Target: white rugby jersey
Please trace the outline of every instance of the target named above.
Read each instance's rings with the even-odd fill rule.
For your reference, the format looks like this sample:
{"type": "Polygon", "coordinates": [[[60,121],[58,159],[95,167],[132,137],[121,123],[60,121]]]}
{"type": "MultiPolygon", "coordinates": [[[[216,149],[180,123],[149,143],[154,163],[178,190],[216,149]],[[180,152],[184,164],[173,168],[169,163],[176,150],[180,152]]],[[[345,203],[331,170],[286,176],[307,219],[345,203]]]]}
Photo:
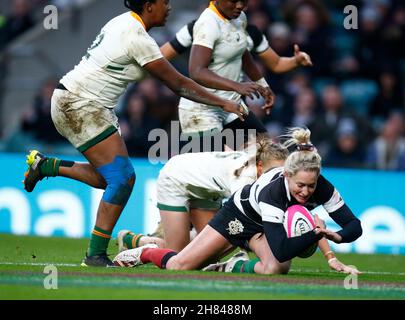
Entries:
{"type": "Polygon", "coordinates": [[[166,164],[160,172],[170,177],[170,180],[175,184],[185,186],[192,197],[203,199],[214,196],[222,198],[228,198],[237,190],[248,184],[253,183],[257,177],[257,173],[255,157],[252,158],[248,152],[230,151],[228,152],[208,152],[180,154],[172,157],[166,164]],[[243,167],[238,176],[235,171],[243,167]]]}
{"type": "Polygon", "coordinates": [[[100,33],[78,65],[63,77],[60,82],[71,92],[81,97],[98,101],[104,106],[108,108],[113,108],[116,106],[118,99],[123,93],[130,82],[136,82],[145,77],[146,73],[142,67],[146,64],[163,57],[159,48],[156,42],[147,32],[139,16],[133,12],[127,12],[112,19],[102,28],[100,33]]]}
{"type": "MultiPolygon", "coordinates": [[[[223,17],[218,11],[212,3],[208,8],[205,9],[196,22],[193,29],[193,45],[200,45],[212,49],[211,63],[208,67],[209,70],[222,77],[235,81],[239,81],[242,68],[242,57],[247,48],[247,37],[246,28],[247,22],[246,15],[242,12],[238,18],[229,20],[223,17]]],[[[233,91],[227,91],[209,88],[205,88],[209,91],[225,99],[236,101],[240,99],[240,94],[233,91]]],[[[192,109],[195,103],[182,98],[180,103],[184,107],[192,109]]]]}
{"type": "MultiPolygon", "coordinates": [[[[241,212],[252,220],[261,225],[262,222],[283,223],[284,219],[284,214],[287,208],[295,204],[299,204],[290,194],[287,181],[283,175],[284,169],[282,166],[271,170],[263,175],[254,183],[246,186],[236,192],[233,197],[234,203],[241,212]]],[[[330,214],[338,210],[345,204],[338,191],[327,179],[320,175],[317,181],[317,185],[313,194],[305,205],[309,210],[323,204],[324,209],[330,214]]]]}

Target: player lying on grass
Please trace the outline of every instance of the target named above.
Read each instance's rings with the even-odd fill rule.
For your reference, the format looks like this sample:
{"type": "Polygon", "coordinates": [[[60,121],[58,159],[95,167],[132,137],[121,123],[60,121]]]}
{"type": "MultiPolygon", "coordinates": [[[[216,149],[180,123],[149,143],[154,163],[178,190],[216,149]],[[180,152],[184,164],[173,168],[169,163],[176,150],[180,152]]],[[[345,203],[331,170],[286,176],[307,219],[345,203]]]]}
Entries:
{"type": "MultiPolygon", "coordinates": [[[[265,172],[272,168],[282,166],[288,155],[288,150],[284,146],[273,142],[264,135],[258,135],[255,145],[251,145],[243,151],[221,152],[210,152],[178,155],[170,159],[161,171],[157,183],[158,208],[160,209],[161,222],[163,237],[148,236],[133,233],[129,230],[121,230],[118,234],[118,242],[119,252],[149,244],[156,244],[161,248],[167,248],[177,251],[182,250],[190,241],[190,222],[198,234],[206,226],[221,206],[223,199],[228,198],[237,190],[246,185],[252,183],[265,172]]],[[[318,244],[331,269],[349,273],[353,270],[338,260],[332,251],[326,239],[321,239],[318,244]]],[[[249,258],[245,255],[236,255],[240,258],[249,258]]]]}
{"type": "Polygon", "coordinates": [[[265,135],[260,135],[256,138],[253,138],[246,148],[240,151],[191,153],[178,155],[171,158],[160,172],[157,182],[157,206],[160,210],[161,224],[163,226],[164,240],[156,237],[149,237],[141,235],[136,235],[127,230],[120,231],[118,235],[119,250],[137,247],[149,243],[157,243],[159,247],[168,248],[178,251],[182,250],[190,241],[190,221],[198,233],[205,227],[221,206],[224,199],[229,197],[237,190],[248,184],[252,183],[264,172],[272,168],[282,165],[288,154],[288,150],[280,145],[273,142],[265,135]]]}
{"type": "Polygon", "coordinates": [[[148,73],[157,78],[177,94],[191,100],[233,113],[243,121],[245,110],[238,102],[224,99],[206,90],[195,82],[179,73],[162,55],[156,41],[147,33],[152,27],[164,26],[171,8],[168,0],[125,0],[125,6],[131,10],[110,20],[102,29],[100,33],[79,64],[62,78],[52,96],[51,111],[52,119],[58,132],[69,140],[83,155],[89,163],[77,163],[46,157],[37,151],[30,152],[27,161],[29,167],[25,175],[24,188],[30,193],[35,187],[36,183],[45,177],[58,175],[68,177],[85,183],[91,186],[105,190],[99,205],[95,224],[87,251],[82,264],[88,266],[112,266],[113,264],[105,253],[114,227],[122,212],[132,192],[136,177],[126,146],[119,132],[118,119],[114,111],[118,99],[125,91],[129,83],[140,81],[148,73]]]}
{"type": "Polygon", "coordinates": [[[333,185],[320,174],[321,166],[321,158],[310,141],[310,130],[294,127],[289,133],[289,139],[284,143],[287,147],[295,144],[297,149],[288,156],[283,167],[273,169],[261,175],[257,181],[240,189],[231,197],[202,231],[194,238],[192,242],[179,252],[169,249],[158,248],[153,244],[121,252],[114,259],[115,265],[132,266],[153,262],[157,267],[173,270],[191,270],[203,268],[208,262],[218,258],[231,245],[252,250],[258,258],[253,260],[237,260],[229,269],[233,272],[268,274],[288,273],[293,258],[315,243],[323,238],[339,243],[354,242],[362,233],[361,223],[353,214],[333,185]],[[283,223],[285,209],[295,204],[310,206],[322,205],[331,217],[342,229],[336,233],[325,228],[324,222],[315,214],[315,222],[317,226],[314,230],[297,237],[287,238],[283,223]]]}

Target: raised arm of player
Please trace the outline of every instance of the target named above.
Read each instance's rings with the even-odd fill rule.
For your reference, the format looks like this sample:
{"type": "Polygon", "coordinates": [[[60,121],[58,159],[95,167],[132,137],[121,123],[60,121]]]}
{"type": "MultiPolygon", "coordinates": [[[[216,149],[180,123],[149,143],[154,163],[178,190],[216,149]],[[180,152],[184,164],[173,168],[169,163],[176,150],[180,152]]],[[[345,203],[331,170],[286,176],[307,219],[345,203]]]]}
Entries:
{"type": "Polygon", "coordinates": [[[160,80],[177,94],[188,99],[201,103],[220,107],[224,109],[225,111],[235,113],[243,122],[243,117],[246,113],[243,107],[235,101],[225,100],[209,92],[192,80],[182,75],[164,58],[160,58],[145,65],[144,68],[152,75],[160,80]]]}
{"type": "Polygon", "coordinates": [[[281,57],[270,47],[266,50],[258,54],[260,58],[264,63],[268,69],[275,73],[284,73],[295,69],[302,66],[311,66],[313,65],[310,57],[307,53],[300,51],[299,47],[296,43],[294,46],[294,57],[281,57]]]}

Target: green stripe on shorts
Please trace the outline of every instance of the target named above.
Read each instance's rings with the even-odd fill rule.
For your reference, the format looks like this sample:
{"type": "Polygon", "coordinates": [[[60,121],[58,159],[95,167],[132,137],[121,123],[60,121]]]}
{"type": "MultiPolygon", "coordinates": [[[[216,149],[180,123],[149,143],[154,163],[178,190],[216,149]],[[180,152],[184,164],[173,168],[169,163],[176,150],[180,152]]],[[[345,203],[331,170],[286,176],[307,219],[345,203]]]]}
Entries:
{"type": "Polygon", "coordinates": [[[110,126],[110,127],[92,139],[81,146],[77,148],[79,152],[83,152],[90,148],[91,147],[104,140],[117,131],[117,128],[113,126],[110,126]]]}
{"type": "Polygon", "coordinates": [[[107,69],[108,69],[116,71],[123,71],[124,69],[124,67],[120,67],[109,65],[108,64],[107,69]]]}
{"type": "Polygon", "coordinates": [[[190,206],[190,208],[198,209],[213,210],[217,210],[221,208],[222,202],[222,198],[217,200],[197,199],[191,199],[189,200],[190,206]]]}
{"type": "Polygon", "coordinates": [[[157,203],[157,205],[158,209],[168,211],[186,212],[188,212],[188,209],[184,206],[172,206],[166,205],[159,203],[157,203]]]}

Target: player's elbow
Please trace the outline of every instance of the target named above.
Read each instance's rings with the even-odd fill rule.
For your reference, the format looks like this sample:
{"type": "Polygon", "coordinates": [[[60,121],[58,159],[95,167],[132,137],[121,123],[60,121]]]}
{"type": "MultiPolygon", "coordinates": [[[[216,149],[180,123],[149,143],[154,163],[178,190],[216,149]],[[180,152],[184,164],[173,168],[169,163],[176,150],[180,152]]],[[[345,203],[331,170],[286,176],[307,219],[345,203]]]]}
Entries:
{"type": "Polygon", "coordinates": [[[362,234],[363,232],[360,220],[358,219],[355,220],[354,237],[355,239],[354,240],[358,239],[362,234]]]}
{"type": "Polygon", "coordinates": [[[356,240],[361,236],[363,232],[360,220],[356,218],[350,223],[352,224],[351,229],[352,230],[349,241],[347,242],[352,242],[356,240]]]}
{"type": "Polygon", "coordinates": [[[361,223],[359,219],[355,218],[340,232],[342,239],[341,243],[348,243],[353,242],[359,238],[362,234],[363,233],[361,223]]]}

